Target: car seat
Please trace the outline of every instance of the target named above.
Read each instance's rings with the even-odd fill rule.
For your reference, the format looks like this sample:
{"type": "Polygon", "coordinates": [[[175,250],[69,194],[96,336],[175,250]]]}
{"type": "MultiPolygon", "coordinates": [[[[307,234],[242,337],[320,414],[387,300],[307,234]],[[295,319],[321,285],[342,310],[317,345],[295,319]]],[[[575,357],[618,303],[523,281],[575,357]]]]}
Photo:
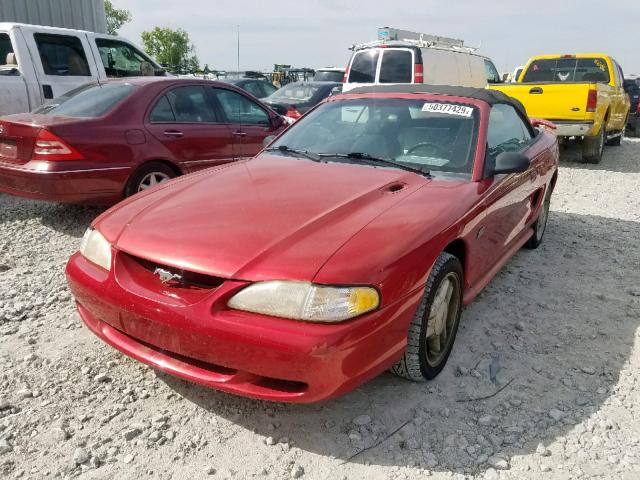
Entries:
{"type": "Polygon", "coordinates": [[[177,121],[195,121],[200,120],[197,110],[192,100],[189,96],[183,95],[177,95],[174,102],[174,107],[177,121]]]}
{"type": "Polygon", "coordinates": [[[384,119],[371,119],[365,128],[364,132],[356,138],[351,148],[351,152],[359,152],[366,153],[373,156],[385,158],[395,158],[403,153],[402,147],[398,139],[398,117],[393,115],[386,115],[384,119]]]}

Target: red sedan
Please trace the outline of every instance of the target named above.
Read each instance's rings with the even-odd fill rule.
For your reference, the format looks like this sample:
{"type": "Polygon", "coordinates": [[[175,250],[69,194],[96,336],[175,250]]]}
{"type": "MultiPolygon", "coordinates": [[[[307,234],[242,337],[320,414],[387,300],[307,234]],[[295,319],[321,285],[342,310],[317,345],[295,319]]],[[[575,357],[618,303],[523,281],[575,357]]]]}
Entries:
{"type": "Polygon", "coordinates": [[[284,127],[284,119],[270,108],[240,89],[228,84],[194,79],[145,77],[87,84],[29,114],[11,115],[0,119],[0,192],[48,201],[78,203],[114,203],[125,197],[179,175],[253,156],[260,151],[265,137],[279,133],[284,127]]]}
{"type": "Polygon", "coordinates": [[[415,381],[434,378],[442,369],[453,346],[461,311],[521,247],[536,248],[542,240],[558,168],[558,147],[554,133],[532,127],[521,106],[501,93],[478,89],[412,85],[364,88],[326,100],[281,135],[256,158],[151,189],[108,210],[92,223],[78,252],[68,261],[67,276],[83,321],[98,337],[126,354],[157,369],[220,390],[263,399],[290,402],[313,402],[340,395],[387,369],[415,381]]]}

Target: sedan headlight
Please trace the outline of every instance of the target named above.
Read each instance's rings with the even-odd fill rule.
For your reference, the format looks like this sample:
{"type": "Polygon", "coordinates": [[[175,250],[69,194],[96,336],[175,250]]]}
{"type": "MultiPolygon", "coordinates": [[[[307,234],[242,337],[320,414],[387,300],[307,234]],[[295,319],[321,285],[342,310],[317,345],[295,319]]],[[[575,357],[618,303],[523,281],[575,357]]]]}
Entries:
{"type": "Polygon", "coordinates": [[[378,291],[371,287],[352,286],[342,287],[323,286],[305,282],[287,281],[266,281],[255,283],[243,289],[229,300],[228,306],[234,309],[267,315],[292,319],[314,322],[338,322],[350,319],[378,308],[380,301],[378,291]]]}
{"type": "Polygon", "coordinates": [[[111,266],[111,246],[101,233],[93,228],[88,228],[83,237],[80,248],[80,253],[90,261],[107,270],[110,270],[111,266]]]}

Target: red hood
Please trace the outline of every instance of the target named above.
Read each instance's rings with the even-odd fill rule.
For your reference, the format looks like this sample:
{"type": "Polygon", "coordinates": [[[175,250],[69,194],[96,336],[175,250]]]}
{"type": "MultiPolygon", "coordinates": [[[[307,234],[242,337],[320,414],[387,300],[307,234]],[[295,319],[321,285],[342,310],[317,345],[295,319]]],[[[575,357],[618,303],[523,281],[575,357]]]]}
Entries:
{"type": "Polygon", "coordinates": [[[376,217],[428,182],[425,177],[399,170],[338,163],[317,163],[307,160],[263,155],[258,159],[179,179],[147,195],[138,196],[111,209],[96,221],[96,227],[119,249],[158,263],[223,277],[250,280],[281,278],[311,280],[326,261],[346,242],[376,217]],[[401,190],[393,192],[387,187],[398,184],[405,184],[401,190]]]}

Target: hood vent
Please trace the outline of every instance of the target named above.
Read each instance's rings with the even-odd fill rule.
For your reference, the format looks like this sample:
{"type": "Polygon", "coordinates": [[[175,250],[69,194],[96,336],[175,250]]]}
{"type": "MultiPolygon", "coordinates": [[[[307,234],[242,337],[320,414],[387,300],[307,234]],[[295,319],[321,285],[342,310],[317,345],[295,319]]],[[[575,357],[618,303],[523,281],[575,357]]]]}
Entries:
{"type": "Polygon", "coordinates": [[[391,184],[384,187],[383,191],[391,193],[395,193],[402,190],[406,187],[406,184],[397,182],[391,184]]]}

